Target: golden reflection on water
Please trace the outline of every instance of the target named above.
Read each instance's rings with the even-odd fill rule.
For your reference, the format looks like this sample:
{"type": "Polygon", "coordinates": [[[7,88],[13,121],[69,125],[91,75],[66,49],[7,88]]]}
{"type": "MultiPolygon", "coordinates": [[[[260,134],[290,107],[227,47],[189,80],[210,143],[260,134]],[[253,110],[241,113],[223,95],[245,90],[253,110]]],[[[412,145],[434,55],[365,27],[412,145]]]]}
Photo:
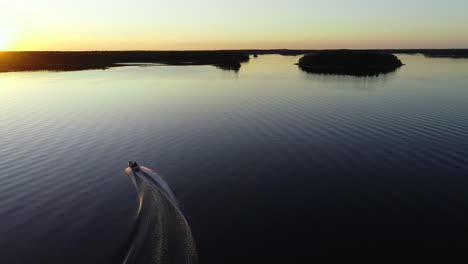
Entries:
{"type": "Polygon", "coordinates": [[[109,110],[120,105],[138,105],[147,104],[171,106],[171,108],[186,109],[197,104],[207,107],[207,105],[234,104],[243,96],[289,96],[298,89],[325,95],[337,90],[366,90],[371,91],[377,89],[383,92],[397,86],[404,79],[408,84],[413,82],[414,87],[404,87],[409,88],[419,87],[424,82],[450,80],[461,84],[467,80],[468,60],[458,59],[438,59],[426,58],[421,55],[398,55],[405,65],[396,72],[375,77],[359,77],[302,73],[295,64],[301,56],[262,55],[243,64],[239,72],[221,70],[211,66],[167,66],[137,67],[133,66],[112,68],[108,70],[92,70],[72,72],[36,72],[0,73],[0,101],[5,108],[7,103],[30,105],[47,105],[51,112],[76,108],[94,111],[109,110]]]}

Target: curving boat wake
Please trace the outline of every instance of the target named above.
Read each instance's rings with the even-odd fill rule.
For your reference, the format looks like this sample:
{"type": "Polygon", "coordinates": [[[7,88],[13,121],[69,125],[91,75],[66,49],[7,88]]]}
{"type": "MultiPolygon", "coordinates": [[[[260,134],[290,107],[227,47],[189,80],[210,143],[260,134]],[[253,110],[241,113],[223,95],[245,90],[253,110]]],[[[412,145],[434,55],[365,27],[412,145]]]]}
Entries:
{"type": "Polygon", "coordinates": [[[125,174],[130,178],[137,190],[139,198],[138,218],[136,227],[133,233],[128,251],[123,264],[132,264],[136,263],[141,264],[151,263],[164,264],[194,264],[198,263],[196,249],[190,228],[185,218],[179,209],[173,194],[166,182],[154,171],[146,167],[138,166],[136,162],[129,162],[129,167],[125,170],[125,174]]]}

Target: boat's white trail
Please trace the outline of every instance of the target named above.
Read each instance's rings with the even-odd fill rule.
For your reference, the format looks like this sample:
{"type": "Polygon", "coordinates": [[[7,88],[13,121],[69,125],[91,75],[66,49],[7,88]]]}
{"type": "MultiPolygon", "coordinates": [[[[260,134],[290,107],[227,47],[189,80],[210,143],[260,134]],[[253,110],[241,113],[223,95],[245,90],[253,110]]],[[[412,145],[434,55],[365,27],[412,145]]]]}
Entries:
{"type": "Polygon", "coordinates": [[[128,168],[124,171],[136,187],[139,198],[138,221],[132,236],[131,242],[125,259],[123,264],[132,264],[136,263],[141,264],[151,263],[164,264],[179,264],[198,263],[196,249],[190,228],[185,218],[179,209],[173,194],[166,182],[154,171],[148,168],[136,165],[136,162],[130,162],[128,168]]]}

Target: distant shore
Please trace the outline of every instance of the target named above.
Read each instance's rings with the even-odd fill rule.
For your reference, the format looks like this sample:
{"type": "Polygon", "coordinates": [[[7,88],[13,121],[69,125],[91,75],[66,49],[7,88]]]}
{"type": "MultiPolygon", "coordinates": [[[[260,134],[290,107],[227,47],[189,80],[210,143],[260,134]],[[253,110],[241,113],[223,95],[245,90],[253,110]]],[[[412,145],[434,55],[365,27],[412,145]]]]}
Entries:
{"type": "MultiPolygon", "coordinates": [[[[365,51],[385,53],[400,54],[421,54],[428,57],[436,57],[459,58],[468,58],[468,49],[353,49],[356,51],[365,51]]],[[[295,56],[315,53],[327,50],[309,49],[282,49],[258,50],[252,49],[254,50],[225,50],[231,52],[243,52],[252,55],[256,54],[261,55],[275,54],[289,56],[295,56]]],[[[326,49],[329,50],[340,50],[338,49],[326,49]]]]}
{"type": "MultiPolygon", "coordinates": [[[[232,70],[236,71],[240,69],[241,63],[249,61],[250,56],[273,54],[292,56],[310,54],[322,51],[323,50],[303,50],[277,49],[263,50],[254,49],[250,50],[229,50],[207,51],[34,51],[12,52],[0,52],[0,72],[31,71],[71,71],[93,69],[106,69],[112,67],[124,66],[126,64],[151,63],[169,65],[212,65],[225,70],[232,70]]],[[[461,58],[468,58],[468,49],[385,49],[380,50],[365,50],[397,54],[422,54],[428,57],[461,58]]]]}
{"type": "Polygon", "coordinates": [[[237,70],[241,67],[241,63],[249,60],[249,54],[242,52],[220,51],[75,51],[27,51],[23,52],[0,52],[0,72],[27,71],[68,71],[92,69],[106,69],[112,67],[124,66],[126,64],[136,64],[140,63],[145,64],[186,65],[212,65],[225,70],[237,70]]]}

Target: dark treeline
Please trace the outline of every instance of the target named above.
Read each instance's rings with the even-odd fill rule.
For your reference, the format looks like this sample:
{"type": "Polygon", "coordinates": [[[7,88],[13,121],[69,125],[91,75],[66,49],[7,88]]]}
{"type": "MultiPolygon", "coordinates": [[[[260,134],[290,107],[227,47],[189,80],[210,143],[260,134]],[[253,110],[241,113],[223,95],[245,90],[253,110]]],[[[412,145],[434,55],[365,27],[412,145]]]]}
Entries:
{"type": "Polygon", "coordinates": [[[369,50],[371,51],[382,52],[398,54],[422,54],[428,57],[437,57],[458,58],[468,58],[468,49],[389,49],[387,50],[369,50]]]}
{"type": "MultiPolygon", "coordinates": [[[[276,54],[289,56],[293,56],[316,53],[322,50],[295,50],[283,49],[261,50],[252,49],[254,50],[231,50],[209,51],[94,51],[72,52],[44,51],[8,52],[0,52],[0,72],[23,71],[35,71],[39,70],[60,71],[80,70],[89,69],[105,69],[110,67],[121,66],[119,63],[158,63],[172,65],[212,65],[225,70],[239,70],[242,62],[247,62],[249,59],[249,55],[257,55],[276,54]]],[[[387,49],[385,50],[367,50],[385,53],[422,54],[431,57],[468,58],[468,49],[387,49]]]]}
{"type": "Polygon", "coordinates": [[[245,62],[249,60],[248,54],[241,52],[215,51],[101,51],[67,52],[45,51],[31,51],[26,52],[0,52],[0,72],[19,71],[52,70],[50,71],[96,69],[104,69],[110,67],[119,66],[119,63],[159,63],[173,65],[212,65],[223,69],[234,70],[239,70],[241,62],[245,62]]]}
{"type": "Polygon", "coordinates": [[[401,61],[394,55],[390,53],[371,51],[345,50],[326,50],[306,55],[300,59],[298,64],[301,69],[307,72],[314,73],[337,74],[342,74],[360,76],[364,76],[377,75],[383,73],[388,73],[394,71],[403,65],[401,61]]]}
{"type": "MultiPolygon", "coordinates": [[[[359,50],[362,51],[371,51],[383,53],[409,54],[422,54],[429,57],[439,57],[462,58],[468,58],[468,49],[370,49],[366,50],[359,50]]],[[[294,56],[301,55],[309,54],[319,52],[324,50],[306,49],[293,49],[282,49],[260,50],[254,50],[225,50],[231,52],[244,52],[253,55],[263,55],[274,54],[294,56]]]]}

